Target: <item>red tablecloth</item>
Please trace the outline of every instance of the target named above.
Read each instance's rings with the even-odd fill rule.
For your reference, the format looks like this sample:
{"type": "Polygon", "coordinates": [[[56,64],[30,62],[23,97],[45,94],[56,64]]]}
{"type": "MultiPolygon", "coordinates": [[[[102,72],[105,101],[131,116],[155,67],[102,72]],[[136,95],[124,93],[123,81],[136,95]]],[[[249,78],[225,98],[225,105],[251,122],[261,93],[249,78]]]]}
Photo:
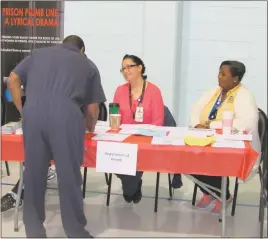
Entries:
{"type": "MultiPolygon", "coordinates": [[[[198,174],[220,176],[232,176],[244,179],[248,176],[252,168],[258,157],[258,153],[253,150],[248,142],[245,142],[245,149],[224,148],[204,147],[177,146],[163,145],[152,145],[151,143],[152,137],[138,136],[132,135],[123,141],[125,143],[129,143],[138,144],[138,152],[137,171],[145,171],[169,173],[198,174]]],[[[21,135],[2,135],[2,161],[24,161],[23,136],[21,135]]],[[[85,134],[85,150],[83,166],[95,168],[96,164],[96,149],[97,141],[91,140],[92,134],[85,134]]]]}

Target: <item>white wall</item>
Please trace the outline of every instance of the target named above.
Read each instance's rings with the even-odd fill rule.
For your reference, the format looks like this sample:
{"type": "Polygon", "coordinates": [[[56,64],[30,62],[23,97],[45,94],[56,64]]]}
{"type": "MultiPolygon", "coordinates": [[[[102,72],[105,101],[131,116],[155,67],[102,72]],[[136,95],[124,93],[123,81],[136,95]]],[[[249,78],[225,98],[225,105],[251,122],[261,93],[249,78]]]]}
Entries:
{"type": "Polygon", "coordinates": [[[259,107],[267,111],[267,3],[258,1],[204,1],[186,2],[185,0],[183,11],[183,31],[181,63],[182,64],[180,78],[179,99],[179,122],[186,123],[192,105],[200,96],[204,91],[217,86],[217,78],[218,68],[221,62],[228,59],[241,61],[246,65],[247,71],[242,81],[250,90],[254,95],[259,107]]]}
{"type": "Polygon", "coordinates": [[[267,3],[254,1],[236,2],[231,1],[189,2],[162,1],[157,2],[147,1],[136,2],[132,1],[125,2],[121,1],[106,2],[66,1],[65,6],[65,35],[74,34],[80,35],[86,43],[86,53],[99,67],[108,102],[112,100],[116,87],[124,82],[123,78],[120,74],[121,61],[124,54],[136,54],[142,58],[147,68],[148,80],[156,84],[161,88],[165,103],[169,107],[180,124],[186,124],[191,106],[200,96],[206,90],[217,85],[217,74],[219,65],[223,60],[230,59],[241,60],[246,64],[247,72],[243,81],[255,95],[258,105],[266,111],[267,105],[267,3]]]}
{"type": "Polygon", "coordinates": [[[86,55],[93,60],[100,69],[103,84],[108,101],[111,102],[117,86],[125,82],[119,71],[121,67],[121,63],[122,59],[125,54],[134,54],[140,57],[144,62],[147,70],[148,80],[154,83],[160,87],[166,104],[171,108],[173,98],[172,89],[174,78],[175,54],[174,50],[175,46],[176,18],[176,2],[142,2],[126,1],[98,2],[94,1],[86,2],[67,1],[65,4],[65,36],[72,34],[76,34],[80,36],[84,39],[86,46],[86,55]]]}

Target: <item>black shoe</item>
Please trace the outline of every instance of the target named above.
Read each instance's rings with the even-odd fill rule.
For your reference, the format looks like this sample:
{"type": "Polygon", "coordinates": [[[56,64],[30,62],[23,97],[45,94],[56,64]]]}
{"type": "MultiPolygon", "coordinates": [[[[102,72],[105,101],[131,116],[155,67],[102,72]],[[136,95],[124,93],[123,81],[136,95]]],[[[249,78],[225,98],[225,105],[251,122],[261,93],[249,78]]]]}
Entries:
{"type": "MultiPolygon", "coordinates": [[[[13,194],[7,193],[6,195],[2,197],[1,202],[1,213],[4,212],[6,212],[15,208],[16,202],[16,198],[15,200],[13,196],[11,195],[13,194]]],[[[21,207],[23,203],[22,199],[21,198],[19,206],[21,207]]]]}
{"type": "Polygon", "coordinates": [[[173,189],[178,189],[182,187],[183,185],[181,178],[181,174],[174,174],[171,185],[173,189]]]}
{"type": "Polygon", "coordinates": [[[132,199],[132,196],[130,196],[123,194],[123,196],[124,200],[128,203],[131,203],[132,199]]]}
{"type": "Polygon", "coordinates": [[[139,203],[142,198],[142,193],[141,189],[142,185],[142,181],[141,179],[138,185],[138,188],[136,192],[133,196],[133,203],[137,204],[138,203],[139,203]]]}

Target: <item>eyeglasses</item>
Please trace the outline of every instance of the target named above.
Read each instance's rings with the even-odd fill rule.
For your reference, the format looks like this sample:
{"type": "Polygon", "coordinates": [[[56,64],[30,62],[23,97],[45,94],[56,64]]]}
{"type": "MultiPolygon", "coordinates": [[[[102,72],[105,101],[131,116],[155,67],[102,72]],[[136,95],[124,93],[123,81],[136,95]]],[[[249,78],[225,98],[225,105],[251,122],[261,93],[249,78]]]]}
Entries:
{"type": "Polygon", "coordinates": [[[128,70],[128,71],[133,67],[138,66],[135,64],[131,65],[129,65],[125,67],[120,69],[121,74],[122,73],[126,70],[128,70]]]}

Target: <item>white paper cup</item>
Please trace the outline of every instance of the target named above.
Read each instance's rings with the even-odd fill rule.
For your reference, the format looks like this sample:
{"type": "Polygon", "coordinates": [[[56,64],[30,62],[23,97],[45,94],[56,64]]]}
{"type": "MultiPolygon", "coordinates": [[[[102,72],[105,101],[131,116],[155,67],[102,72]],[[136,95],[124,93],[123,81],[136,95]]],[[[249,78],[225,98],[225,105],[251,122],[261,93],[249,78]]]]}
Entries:
{"type": "Polygon", "coordinates": [[[234,113],[230,111],[224,111],[222,117],[222,131],[224,135],[230,135],[232,132],[233,125],[234,113]]]}
{"type": "Polygon", "coordinates": [[[109,117],[109,121],[111,129],[115,130],[118,129],[119,129],[121,121],[121,114],[110,114],[109,117]]]}

